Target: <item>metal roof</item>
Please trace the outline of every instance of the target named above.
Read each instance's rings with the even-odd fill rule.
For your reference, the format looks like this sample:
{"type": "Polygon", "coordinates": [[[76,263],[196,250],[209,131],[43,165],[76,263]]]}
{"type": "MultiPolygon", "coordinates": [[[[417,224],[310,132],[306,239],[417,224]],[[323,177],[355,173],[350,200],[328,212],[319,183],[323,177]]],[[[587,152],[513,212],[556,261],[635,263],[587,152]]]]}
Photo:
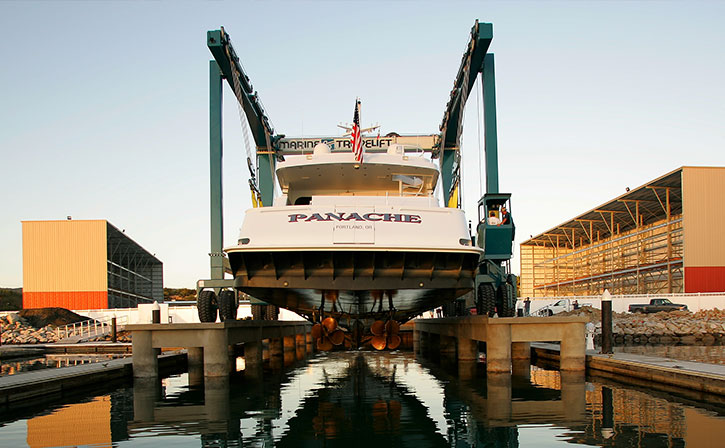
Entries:
{"type": "MultiPolygon", "coordinates": [[[[678,215],[682,213],[682,172],[685,167],[681,167],[675,170],[632,190],[606,203],[592,209],[521,243],[521,245],[550,246],[557,246],[557,235],[559,247],[572,247],[572,234],[576,238],[583,237],[587,243],[594,242],[598,231],[600,240],[610,237],[619,225],[619,232],[622,233],[637,227],[635,217],[638,211],[643,225],[667,219],[667,211],[666,195],[669,188],[670,215],[678,215]]],[[[573,240],[575,246],[580,246],[573,240]]]]}

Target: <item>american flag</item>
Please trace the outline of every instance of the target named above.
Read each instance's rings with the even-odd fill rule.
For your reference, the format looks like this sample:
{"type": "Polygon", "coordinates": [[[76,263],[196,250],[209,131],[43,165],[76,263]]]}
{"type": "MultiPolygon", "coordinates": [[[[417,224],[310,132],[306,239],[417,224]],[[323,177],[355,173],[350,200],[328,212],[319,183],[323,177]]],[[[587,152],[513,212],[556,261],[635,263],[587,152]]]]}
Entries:
{"type": "Polygon", "coordinates": [[[359,107],[360,109],[360,102],[357,98],[355,105],[354,116],[352,128],[351,133],[351,139],[352,149],[355,156],[355,161],[358,163],[362,163],[363,159],[363,155],[361,135],[360,120],[359,107]]]}

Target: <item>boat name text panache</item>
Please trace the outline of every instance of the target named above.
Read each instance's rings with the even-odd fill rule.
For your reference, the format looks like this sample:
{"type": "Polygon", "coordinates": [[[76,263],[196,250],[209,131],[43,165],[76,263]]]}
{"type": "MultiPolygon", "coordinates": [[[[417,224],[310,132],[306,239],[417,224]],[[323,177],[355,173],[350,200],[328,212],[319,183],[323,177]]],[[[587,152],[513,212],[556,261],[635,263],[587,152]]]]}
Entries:
{"type": "Polygon", "coordinates": [[[361,215],[355,212],[351,213],[342,212],[338,214],[334,213],[324,213],[324,218],[322,213],[313,213],[312,215],[300,214],[292,214],[288,215],[290,223],[321,221],[370,221],[375,222],[379,221],[386,222],[417,223],[422,223],[421,215],[403,214],[379,213],[366,213],[361,215]]]}

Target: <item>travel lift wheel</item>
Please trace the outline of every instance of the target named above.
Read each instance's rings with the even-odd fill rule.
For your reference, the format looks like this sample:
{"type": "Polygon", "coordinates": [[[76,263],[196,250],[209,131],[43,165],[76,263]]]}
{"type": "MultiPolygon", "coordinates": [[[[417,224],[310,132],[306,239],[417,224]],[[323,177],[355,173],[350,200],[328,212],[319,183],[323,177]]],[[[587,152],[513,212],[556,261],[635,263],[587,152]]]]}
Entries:
{"type": "Polygon", "coordinates": [[[274,305],[252,304],[251,307],[252,316],[252,320],[271,320],[273,321],[278,320],[279,307],[274,305]]]}
{"type": "Polygon", "coordinates": [[[497,301],[496,303],[499,317],[515,317],[515,305],[513,302],[513,288],[509,283],[505,282],[498,287],[497,301]]]}
{"type": "Polygon", "coordinates": [[[487,283],[479,284],[478,292],[477,311],[478,315],[487,315],[492,318],[495,313],[496,301],[496,294],[493,285],[487,283]]]}
{"type": "Polygon", "coordinates": [[[221,321],[223,322],[227,320],[236,320],[237,317],[238,303],[235,291],[226,289],[228,290],[222,290],[219,295],[219,316],[221,321]]]}
{"type": "Polygon", "coordinates": [[[218,310],[216,294],[211,290],[202,290],[197,297],[197,306],[199,318],[201,322],[215,322],[217,318],[217,310],[218,310]]]}

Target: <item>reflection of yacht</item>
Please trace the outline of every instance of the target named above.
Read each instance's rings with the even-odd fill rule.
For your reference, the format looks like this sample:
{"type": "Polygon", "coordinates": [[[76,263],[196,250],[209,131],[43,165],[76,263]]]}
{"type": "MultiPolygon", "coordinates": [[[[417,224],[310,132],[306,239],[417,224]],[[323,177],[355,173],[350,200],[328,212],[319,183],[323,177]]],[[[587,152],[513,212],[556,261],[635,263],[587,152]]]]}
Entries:
{"type": "Polygon", "coordinates": [[[289,156],[277,166],[276,173],[282,192],[271,207],[255,208],[247,211],[237,246],[225,248],[234,275],[236,288],[264,301],[290,309],[312,320],[319,319],[320,314],[357,319],[379,319],[386,316],[402,321],[460,296],[473,288],[475,272],[482,250],[472,244],[463,210],[440,206],[434,194],[439,174],[437,166],[423,154],[397,144],[390,145],[385,153],[366,153],[364,163],[357,163],[352,152],[332,152],[326,144],[319,143],[312,154],[289,156]]]}

